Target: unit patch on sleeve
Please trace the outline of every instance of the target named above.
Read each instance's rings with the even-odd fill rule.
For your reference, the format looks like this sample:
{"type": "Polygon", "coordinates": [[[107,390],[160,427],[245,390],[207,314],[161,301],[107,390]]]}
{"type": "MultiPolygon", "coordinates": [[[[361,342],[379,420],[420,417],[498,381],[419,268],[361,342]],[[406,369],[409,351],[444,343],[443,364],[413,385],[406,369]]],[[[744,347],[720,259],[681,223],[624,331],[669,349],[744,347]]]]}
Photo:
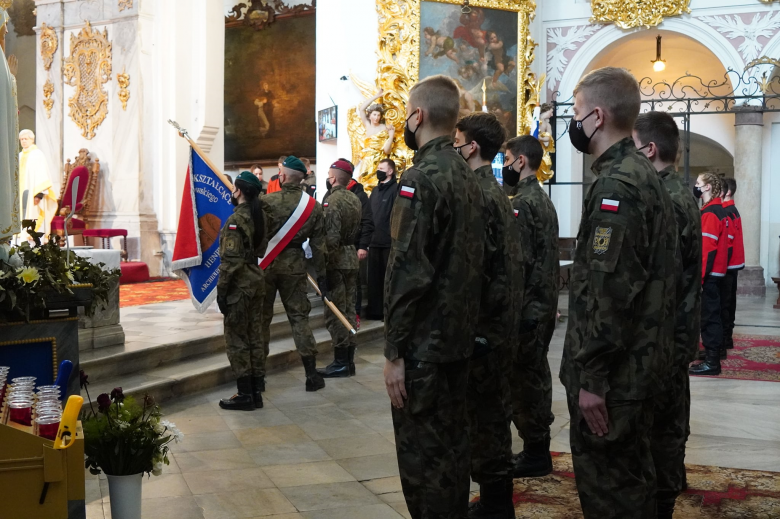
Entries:
{"type": "Polygon", "coordinates": [[[617,213],[619,209],[620,202],[616,200],[609,199],[603,198],[601,204],[601,210],[604,211],[617,213]]]}
{"type": "Polygon", "coordinates": [[[612,228],[597,227],[595,231],[593,243],[593,252],[598,255],[602,255],[606,253],[609,249],[612,232],[612,228]]]}

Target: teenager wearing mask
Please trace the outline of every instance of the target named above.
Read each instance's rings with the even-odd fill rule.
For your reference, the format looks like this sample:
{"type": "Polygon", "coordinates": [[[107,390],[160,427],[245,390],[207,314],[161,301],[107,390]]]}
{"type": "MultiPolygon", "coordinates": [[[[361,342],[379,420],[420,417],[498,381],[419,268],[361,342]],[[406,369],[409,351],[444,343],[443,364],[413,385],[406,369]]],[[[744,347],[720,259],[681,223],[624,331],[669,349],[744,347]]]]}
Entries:
{"type": "Polygon", "coordinates": [[[723,189],[723,207],[729,217],[730,235],[734,237],[732,254],[730,254],[727,274],[724,278],[721,294],[722,317],[724,332],[724,353],[729,349],[733,349],[733,332],[735,317],[738,274],[745,266],[745,257],[741,216],[734,203],[733,197],[736,192],[737,186],[736,180],[732,178],[725,178],[723,189]]]}
{"type": "Polygon", "coordinates": [[[723,345],[723,328],[720,290],[722,281],[727,273],[728,264],[729,224],[728,216],[722,205],[720,195],[722,188],[722,181],[717,174],[708,172],[698,176],[693,195],[702,200],[702,270],[701,337],[705,352],[705,360],[700,364],[691,367],[689,373],[695,375],[719,375],[721,371],[720,358],[723,345]]]}
{"type": "Polygon", "coordinates": [[[377,174],[378,184],[372,192],[370,199],[373,218],[374,228],[368,252],[368,272],[367,276],[368,292],[368,305],[366,309],[366,318],[373,320],[384,320],[384,279],[390,252],[391,240],[390,217],[398,192],[398,186],[396,178],[396,163],[391,159],[383,159],[378,166],[377,174]]]}

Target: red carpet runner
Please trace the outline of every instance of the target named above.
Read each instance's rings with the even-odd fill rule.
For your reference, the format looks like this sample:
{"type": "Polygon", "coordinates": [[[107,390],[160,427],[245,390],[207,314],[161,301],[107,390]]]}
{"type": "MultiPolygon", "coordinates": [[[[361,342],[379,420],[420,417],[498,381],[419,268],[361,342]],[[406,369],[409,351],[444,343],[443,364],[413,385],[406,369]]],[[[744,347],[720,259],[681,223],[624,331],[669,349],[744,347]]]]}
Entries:
{"type": "Polygon", "coordinates": [[[734,335],[734,349],[728,351],[728,359],[721,361],[722,367],[721,376],[713,378],[723,378],[764,381],[780,382],[780,337],[745,335],[734,335]]]}
{"type": "Polygon", "coordinates": [[[157,280],[144,283],[137,283],[126,285],[120,285],[120,308],[180,300],[185,300],[190,298],[189,292],[183,280],[157,280]]]}
{"type": "MultiPolygon", "coordinates": [[[[780,518],[780,473],[743,470],[704,466],[687,465],[687,474],[689,490],[677,499],[674,519],[780,518]]],[[[514,497],[517,518],[572,519],[583,519],[575,484],[571,455],[566,453],[554,453],[554,473],[546,477],[515,480],[514,497]]]]}

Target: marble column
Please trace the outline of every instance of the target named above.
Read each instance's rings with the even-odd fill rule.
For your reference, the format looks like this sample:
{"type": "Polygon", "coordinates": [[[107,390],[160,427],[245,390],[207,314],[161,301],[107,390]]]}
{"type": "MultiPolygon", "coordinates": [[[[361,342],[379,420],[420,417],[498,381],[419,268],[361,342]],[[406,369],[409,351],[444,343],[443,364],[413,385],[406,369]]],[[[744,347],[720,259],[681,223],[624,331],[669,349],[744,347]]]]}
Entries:
{"type": "Polygon", "coordinates": [[[735,107],[735,130],[736,134],[734,163],[736,180],[738,185],[735,197],[735,202],[740,212],[743,221],[746,267],[739,275],[738,293],[741,295],[762,296],[766,295],[766,283],[763,269],[760,264],[761,195],[763,126],[763,113],[759,107],[747,106],[735,107]]]}

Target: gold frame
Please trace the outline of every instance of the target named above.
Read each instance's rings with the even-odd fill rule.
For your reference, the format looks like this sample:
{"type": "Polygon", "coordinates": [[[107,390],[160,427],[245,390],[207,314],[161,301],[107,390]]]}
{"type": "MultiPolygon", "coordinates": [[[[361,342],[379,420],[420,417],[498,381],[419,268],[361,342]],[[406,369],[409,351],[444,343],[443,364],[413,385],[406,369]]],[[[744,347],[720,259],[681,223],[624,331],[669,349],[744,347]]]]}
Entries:
{"type": "Polygon", "coordinates": [[[631,29],[643,26],[649,28],[661,24],[665,18],[691,13],[690,0],[646,0],[642,3],[635,0],[591,0],[591,8],[592,12],[591,23],[599,22],[604,23],[613,23],[621,29],[631,29]]]}
{"type": "Polygon", "coordinates": [[[39,338],[35,338],[0,342],[0,347],[15,345],[30,344],[42,342],[50,342],[52,347],[53,371],[53,380],[56,380],[58,368],[57,347],[56,337],[41,337],[39,338]]]}

